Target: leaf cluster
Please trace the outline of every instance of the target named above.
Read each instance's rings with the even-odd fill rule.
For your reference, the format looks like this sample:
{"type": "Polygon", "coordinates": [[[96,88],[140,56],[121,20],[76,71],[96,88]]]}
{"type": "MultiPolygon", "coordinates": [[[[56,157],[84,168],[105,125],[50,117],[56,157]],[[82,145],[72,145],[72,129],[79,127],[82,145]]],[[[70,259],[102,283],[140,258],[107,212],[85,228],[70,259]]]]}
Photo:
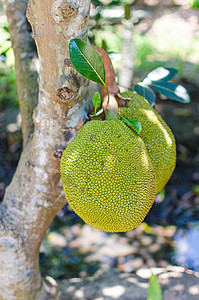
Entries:
{"type": "Polygon", "coordinates": [[[134,87],[135,92],[142,96],[153,106],[155,105],[156,96],[153,90],[153,89],[157,92],[165,96],[170,99],[183,103],[189,103],[190,101],[190,97],[186,89],[181,85],[175,83],[169,82],[172,79],[176,76],[177,72],[177,70],[173,68],[167,68],[159,67],[154,70],[147,75],[142,82],[140,82],[134,87]]]}
{"type": "MultiPolygon", "coordinates": [[[[144,97],[153,107],[155,104],[156,97],[154,90],[159,93],[173,100],[183,103],[190,103],[190,97],[186,89],[181,85],[175,83],[169,82],[177,74],[177,70],[173,68],[167,68],[159,67],[151,72],[145,77],[143,81],[137,84],[134,89],[136,93],[144,97]]],[[[96,50],[89,44],[85,41],[81,39],[71,39],[69,45],[69,52],[71,61],[75,69],[83,76],[88,79],[93,81],[106,87],[107,93],[109,98],[109,93],[105,79],[105,69],[104,64],[100,56],[96,50]]],[[[103,108],[97,111],[100,107],[102,102],[100,94],[97,92],[93,94],[92,100],[94,107],[94,115],[90,115],[93,117],[100,115],[103,111],[103,108]]],[[[130,120],[126,118],[122,118],[123,122],[130,126],[134,125],[138,134],[141,130],[141,124],[136,120],[130,120]]]]}
{"type": "MultiPolygon", "coordinates": [[[[109,98],[109,93],[105,79],[105,69],[104,64],[100,56],[96,50],[86,42],[80,39],[71,39],[69,44],[69,48],[70,58],[73,65],[78,72],[86,78],[95,82],[101,84],[106,87],[107,93],[109,98]]],[[[102,102],[99,92],[93,93],[92,99],[94,107],[94,115],[91,115],[91,117],[95,117],[99,115],[103,112],[103,108],[97,111],[100,107],[102,102]]],[[[138,134],[141,132],[141,123],[136,120],[131,120],[126,118],[122,118],[123,122],[130,126],[134,126],[138,134]]]]}

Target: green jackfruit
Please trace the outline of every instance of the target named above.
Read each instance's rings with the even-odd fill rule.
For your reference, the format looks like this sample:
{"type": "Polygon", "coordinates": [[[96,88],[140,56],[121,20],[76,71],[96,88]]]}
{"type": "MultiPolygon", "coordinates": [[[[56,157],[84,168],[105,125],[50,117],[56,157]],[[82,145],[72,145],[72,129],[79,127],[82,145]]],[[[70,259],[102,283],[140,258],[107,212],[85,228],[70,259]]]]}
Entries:
{"type": "Polygon", "coordinates": [[[159,115],[156,110],[152,108],[148,101],[141,96],[132,92],[125,92],[121,94],[124,97],[128,97],[132,98],[132,101],[128,101],[126,107],[119,108],[119,116],[128,118],[132,120],[135,119],[141,123],[142,129],[139,135],[143,140],[148,153],[152,163],[155,171],[156,177],[157,186],[156,193],[160,192],[168,181],[172,174],[174,170],[176,162],[176,149],[175,140],[173,135],[170,129],[159,115]]]}
{"type": "Polygon", "coordinates": [[[119,120],[108,120],[104,121],[94,120],[85,124],[65,150],[62,156],[61,163],[61,176],[66,198],[73,209],[86,223],[98,229],[109,232],[124,232],[132,229],[138,226],[143,220],[148,212],[154,201],[156,188],[155,173],[142,139],[137,135],[123,122],[119,120]]]}

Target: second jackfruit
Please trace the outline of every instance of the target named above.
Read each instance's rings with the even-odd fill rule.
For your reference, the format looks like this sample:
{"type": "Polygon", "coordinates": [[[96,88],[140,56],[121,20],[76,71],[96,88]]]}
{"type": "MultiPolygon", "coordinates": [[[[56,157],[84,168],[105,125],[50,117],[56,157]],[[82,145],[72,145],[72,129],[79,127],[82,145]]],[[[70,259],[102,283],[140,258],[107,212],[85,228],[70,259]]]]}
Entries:
{"type": "Polygon", "coordinates": [[[132,120],[135,119],[141,123],[142,129],[139,135],[143,140],[148,153],[152,163],[155,171],[156,177],[157,186],[156,193],[160,192],[165,185],[168,181],[172,174],[175,167],[176,161],[176,149],[175,140],[171,130],[166,124],[160,116],[155,109],[154,110],[148,102],[141,96],[132,92],[124,92],[121,96],[131,98],[132,100],[127,102],[127,106],[119,108],[119,112],[120,118],[124,117],[128,118],[132,120]]]}

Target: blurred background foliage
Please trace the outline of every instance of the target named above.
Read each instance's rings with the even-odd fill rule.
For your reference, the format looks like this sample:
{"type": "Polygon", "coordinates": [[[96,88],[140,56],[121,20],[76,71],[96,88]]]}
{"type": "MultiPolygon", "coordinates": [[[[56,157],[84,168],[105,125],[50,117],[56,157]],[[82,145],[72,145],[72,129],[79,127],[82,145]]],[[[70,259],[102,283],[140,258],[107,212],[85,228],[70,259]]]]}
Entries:
{"type": "Polygon", "coordinates": [[[5,16],[1,16],[0,29],[0,92],[0,108],[3,108],[7,106],[18,106],[17,94],[16,89],[16,76],[14,68],[14,55],[10,39],[10,36],[8,28],[8,24],[6,19],[5,16]]]}
{"type": "Polygon", "coordinates": [[[112,58],[115,63],[116,71],[116,76],[119,76],[119,68],[122,63],[121,58],[124,36],[124,31],[125,11],[129,10],[130,20],[133,25],[132,37],[134,46],[134,84],[141,80],[145,74],[158,67],[175,67],[179,73],[179,79],[184,79],[199,84],[198,72],[199,70],[198,58],[199,44],[198,18],[198,10],[190,12],[190,2],[184,1],[158,1],[154,0],[138,1],[107,1],[92,1],[90,28],[89,37],[93,41],[99,46],[104,47],[109,52],[113,52],[112,58]]]}
{"type": "MultiPolygon", "coordinates": [[[[165,267],[169,264],[179,264],[199,273],[199,222],[199,105],[198,101],[199,91],[199,0],[129,0],[121,1],[101,0],[92,2],[89,32],[89,40],[108,51],[115,67],[117,80],[122,91],[126,87],[131,89],[151,71],[158,67],[172,67],[178,70],[178,76],[174,80],[187,88],[191,96],[191,103],[185,105],[173,102],[169,100],[163,101],[166,97],[158,96],[156,108],[173,130],[177,143],[177,167],[171,179],[165,189],[158,194],[154,204],[144,223],[136,229],[126,233],[116,234],[110,234],[96,230],[83,223],[77,215],[67,205],[60,211],[49,229],[41,246],[40,257],[42,273],[51,275],[55,278],[63,278],[92,275],[97,269],[115,267],[124,272],[133,272],[142,267],[165,267]]],[[[20,115],[18,106],[14,57],[9,33],[7,20],[0,3],[0,153],[0,201],[2,200],[5,190],[13,175],[22,149],[20,123],[20,115]]]]}

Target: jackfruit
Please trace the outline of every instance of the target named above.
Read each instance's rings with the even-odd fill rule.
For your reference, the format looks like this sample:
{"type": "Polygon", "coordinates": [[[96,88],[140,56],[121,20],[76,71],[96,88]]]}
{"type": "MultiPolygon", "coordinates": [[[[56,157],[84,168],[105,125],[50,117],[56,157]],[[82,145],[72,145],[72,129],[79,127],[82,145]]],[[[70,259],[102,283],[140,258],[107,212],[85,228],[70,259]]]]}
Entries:
{"type": "Polygon", "coordinates": [[[139,135],[143,140],[148,153],[155,171],[157,187],[156,194],[161,191],[168,181],[172,174],[174,170],[176,162],[176,146],[174,137],[170,129],[157,112],[143,97],[139,95],[132,92],[126,92],[122,93],[122,97],[129,97],[133,100],[127,102],[126,107],[119,107],[119,114],[120,118],[125,117],[131,119],[135,119],[141,123],[142,129],[139,135]]]}
{"type": "Polygon", "coordinates": [[[132,229],[136,227],[142,222],[153,203],[155,196],[156,186],[155,173],[142,139],[137,135],[123,122],[119,120],[107,120],[103,121],[93,120],[85,124],[65,150],[62,156],[61,163],[61,176],[66,198],[73,209],[86,223],[98,229],[109,232],[124,232],[132,229]]]}

